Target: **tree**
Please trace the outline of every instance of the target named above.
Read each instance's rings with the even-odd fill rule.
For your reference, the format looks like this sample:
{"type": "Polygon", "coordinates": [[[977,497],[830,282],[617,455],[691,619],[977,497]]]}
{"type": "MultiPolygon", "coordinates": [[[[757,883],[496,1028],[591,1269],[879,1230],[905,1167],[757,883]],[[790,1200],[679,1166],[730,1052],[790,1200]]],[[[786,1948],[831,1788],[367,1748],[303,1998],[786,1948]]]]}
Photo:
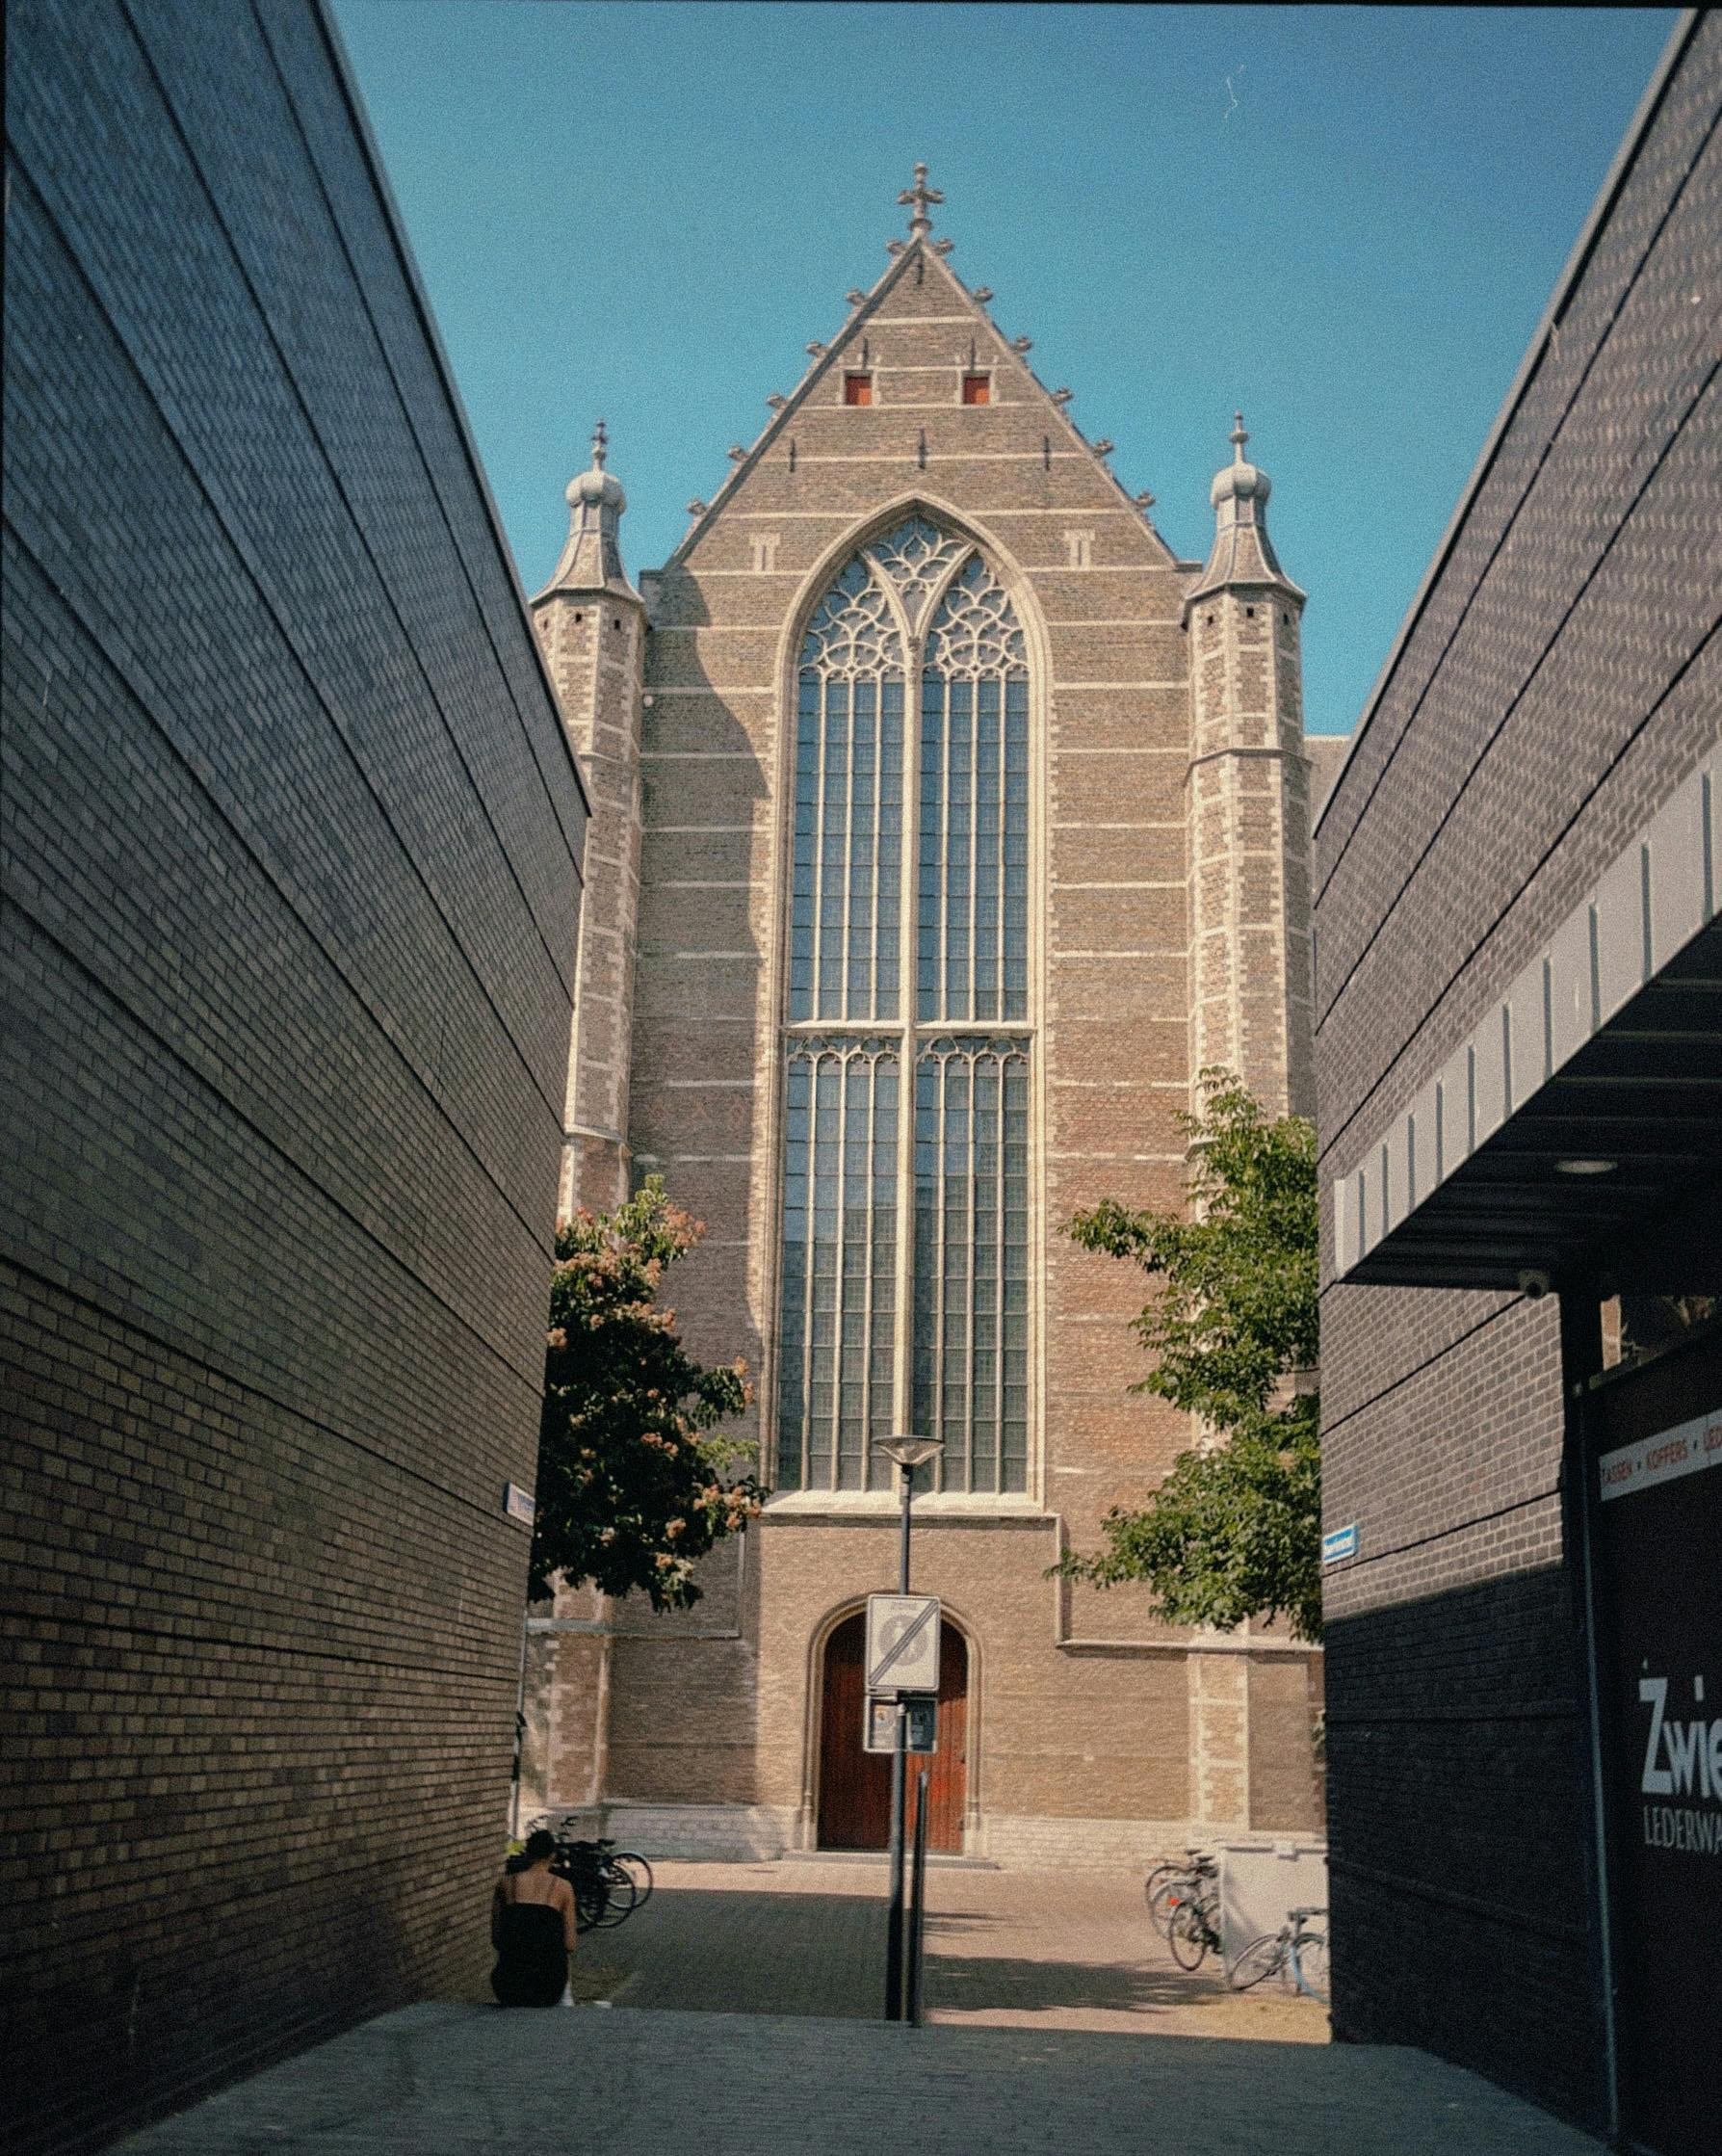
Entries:
{"type": "Polygon", "coordinates": [[[1318,1399],[1310,1382],[1318,1354],[1316,1140],[1308,1119],[1290,1116],[1270,1120],[1239,1083],[1221,1070],[1204,1070],[1202,1113],[1181,1118],[1191,1141],[1190,1212],[1130,1211],[1109,1198],[1071,1221],[1067,1231],[1083,1248],[1135,1261],[1161,1289],[1133,1324],[1156,1363],[1136,1387],[1204,1420],[1215,1441],[1183,1453],[1141,1510],[1115,1508],[1106,1516],[1104,1550],[1064,1560],[1062,1572],[1104,1587],[1134,1580],[1149,1586],[1157,1612],[1172,1623],[1235,1626],[1249,1617],[1287,1616],[1295,1637],[1321,1639],[1318,1399]]]}
{"type": "Polygon", "coordinates": [[[529,1591],[535,1597],[550,1592],[558,1573],[570,1585],[589,1580],[610,1595],[643,1587],[656,1610],[690,1607],[702,1592],[691,1575],[696,1561],[760,1511],[757,1481],[730,1471],[755,1451],[750,1442],[703,1434],[743,1410],[752,1396],[742,1361],[706,1370],[687,1355],[673,1328],[675,1311],[656,1307],[654,1299],[666,1269],[699,1241],[704,1225],[668,1202],[661,1177],[651,1177],[635,1196],[606,1215],[581,1210],[557,1231],[529,1591]]]}

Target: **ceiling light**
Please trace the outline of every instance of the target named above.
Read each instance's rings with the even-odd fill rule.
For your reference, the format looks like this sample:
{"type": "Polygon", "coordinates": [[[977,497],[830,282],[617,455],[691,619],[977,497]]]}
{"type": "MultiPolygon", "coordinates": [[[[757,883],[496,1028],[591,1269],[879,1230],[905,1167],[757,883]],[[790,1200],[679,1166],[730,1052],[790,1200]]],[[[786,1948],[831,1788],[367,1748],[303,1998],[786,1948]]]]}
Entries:
{"type": "Polygon", "coordinates": [[[1555,1165],[1558,1171],[1564,1174],[1576,1176],[1595,1176],[1614,1171],[1618,1165],[1615,1160],[1596,1158],[1571,1158],[1557,1161],[1555,1165]]]}

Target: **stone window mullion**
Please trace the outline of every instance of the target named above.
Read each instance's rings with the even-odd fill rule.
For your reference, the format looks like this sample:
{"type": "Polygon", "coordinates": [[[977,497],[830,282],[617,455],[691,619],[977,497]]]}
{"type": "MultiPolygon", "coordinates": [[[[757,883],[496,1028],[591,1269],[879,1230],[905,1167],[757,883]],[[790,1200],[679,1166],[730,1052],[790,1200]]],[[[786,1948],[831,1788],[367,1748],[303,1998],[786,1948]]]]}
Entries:
{"type": "Polygon", "coordinates": [[[798,662],[781,1275],[778,1478],[783,1486],[889,1489],[891,1472],[873,1447],[887,1430],[917,1430],[941,1441],[937,1486],[980,1493],[1026,1490],[1028,1069],[1027,955],[1027,665],[1022,634],[1003,590],[972,545],[915,516],[851,559],[814,612],[798,662]],[[923,861],[923,832],[938,837],[923,861]]]}

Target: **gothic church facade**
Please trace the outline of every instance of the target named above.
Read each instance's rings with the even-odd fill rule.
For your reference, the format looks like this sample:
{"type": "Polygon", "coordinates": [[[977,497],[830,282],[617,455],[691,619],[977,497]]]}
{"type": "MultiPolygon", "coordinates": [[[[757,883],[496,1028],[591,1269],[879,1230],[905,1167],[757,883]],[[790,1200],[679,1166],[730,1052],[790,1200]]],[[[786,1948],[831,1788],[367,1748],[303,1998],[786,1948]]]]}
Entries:
{"type": "Polygon", "coordinates": [[[885,1762],[862,1753],[858,1612],[896,1578],[896,1494],[879,1440],[911,1430],[942,1444],[915,1504],[915,1588],[942,1596],[947,1632],[929,1827],[934,1846],[1027,1861],[1052,1848],[1114,1861],[1196,1832],[1315,1830],[1319,1655],[1269,1629],[1214,1637],[1158,1625],[1132,1590],[1102,1592],[1048,1575],[1066,1549],[1094,1549],[1108,1507],[1139,1497],[1197,1433],[1169,1407],[1137,1394],[1139,1275],[1076,1249],[1061,1224],[1093,1201],[1175,1202],[1199,1071],[1223,1065],[1273,1110],[1312,1110],[1307,756],[1300,711],[1300,593],[1276,562],[1241,422],[1213,490],[1216,536],[1207,564],[1178,560],[1065,408],[950,266],[919,169],[906,241],[773,415],[661,571],[630,583],[619,546],[624,497],[600,442],[570,493],[570,539],[534,616],[592,799],[561,1204],[607,1207],[651,1171],[708,1226],[671,1296],[692,1354],[747,1359],[767,1507],[747,1535],[714,1554],[696,1608],[668,1617],[575,1591],[535,1614],[529,1637],[526,1805],[602,1810],[612,1829],[653,1852],[753,1854],[882,1842],[885,1762]]]}

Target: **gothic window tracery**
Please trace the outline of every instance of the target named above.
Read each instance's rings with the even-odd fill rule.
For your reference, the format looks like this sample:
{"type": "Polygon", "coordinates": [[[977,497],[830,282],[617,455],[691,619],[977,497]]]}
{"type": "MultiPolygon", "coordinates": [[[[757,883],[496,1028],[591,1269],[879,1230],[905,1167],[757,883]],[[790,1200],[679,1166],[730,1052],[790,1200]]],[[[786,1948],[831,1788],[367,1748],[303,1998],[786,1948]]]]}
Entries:
{"type": "Polygon", "coordinates": [[[875,1441],[907,1428],[942,1442],[930,1478],[944,1491],[1026,1492],[1029,1474],[1029,1113],[1031,1037],[1028,1024],[1029,670],[1025,639],[1004,589],[978,549],[917,513],[860,549],[812,613],[799,655],[785,1075],[776,1481],[781,1488],[889,1489],[893,1475],[875,1441]],[[903,907],[916,924],[916,982],[910,996],[900,981],[903,907]],[[904,732],[905,684],[919,679],[919,725],[904,732]]]}
{"type": "Polygon", "coordinates": [[[927,598],[949,569],[966,551],[965,543],[945,534],[924,516],[914,515],[874,540],[866,551],[895,586],[912,628],[919,629],[927,598]]]}
{"type": "Polygon", "coordinates": [[[813,615],[804,641],[800,663],[803,670],[811,670],[830,678],[852,680],[859,676],[904,670],[900,639],[884,592],[869,574],[867,565],[859,557],[847,566],[813,615]]]}
{"type": "Polygon", "coordinates": [[[948,590],[928,638],[927,663],[941,671],[973,679],[987,674],[1027,679],[1026,645],[1007,597],[979,556],[975,556],[948,590]]]}

